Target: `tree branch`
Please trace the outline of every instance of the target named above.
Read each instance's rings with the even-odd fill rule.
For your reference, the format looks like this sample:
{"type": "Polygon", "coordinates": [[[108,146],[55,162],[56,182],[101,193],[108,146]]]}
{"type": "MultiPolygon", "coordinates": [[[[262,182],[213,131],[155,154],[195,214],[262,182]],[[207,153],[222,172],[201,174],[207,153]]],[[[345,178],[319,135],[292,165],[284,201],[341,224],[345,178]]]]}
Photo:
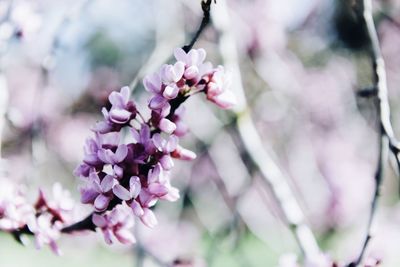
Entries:
{"type": "Polygon", "coordinates": [[[209,24],[210,22],[210,12],[211,8],[212,0],[204,0],[201,2],[201,6],[203,11],[203,18],[199,27],[197,31],[193,37],[191,41],[188,45],[183,46],[182,48],[185,52],[189,52],[193,47],[197,40],[201,34],[209,24]]]}
{"type": "Polygon", "coordinates": [[[374,77],[373,78],[374,85],[373,86],[376,90],[377,111],[379,122],[379,153],[377,166],[375,174],[375,182],[374,193],[371,205],[367,227],[366,235],[358,258],[347,266],[352,267],[359,266],[362,262],[367,248],[372,236],[372,228],[375,220],[378,201],[381,187],[384,175],[383,174],[384,165],[387,160],[388,148],[395,157],[400,172],[399,150],[399,143],[394,134],[393,128],[390,119],[390,110],[386,76],[385,64],[381,51],[379,41],[372,14],[372,0],[358,0],[356,8],[357,15],[362,19],[368,34],[370,45],[370,55],[372,63],[374,77]]]}
{"type": "Polygon", "coordinates": [[[229,21],[229,16],[225,1],[221,0],[215,10],[214,25],[220,32],[220,50],[225,65],[233,74],[232,88],[239,99],[239,102],[235,109],[234,119],[234,123],[230,128],[230,132],[241,152],[241,156],[244,163],[250,174],[257,172],[262,176],[265,185],[270,188],[274,198],[282,214],[284,222],[288,225],[294,236],[300,248],[307,259],[312,261],[320,257],[320,250],[313,234],[311,230],[308,226],[301,208],[296,199],[283,173],[274,161],[272,157],[263,147],[263,143],[252,121],[246,101],[244,89],[242,83],[235,40],[234,36],[230,30],[232,27],[229,21]]]}

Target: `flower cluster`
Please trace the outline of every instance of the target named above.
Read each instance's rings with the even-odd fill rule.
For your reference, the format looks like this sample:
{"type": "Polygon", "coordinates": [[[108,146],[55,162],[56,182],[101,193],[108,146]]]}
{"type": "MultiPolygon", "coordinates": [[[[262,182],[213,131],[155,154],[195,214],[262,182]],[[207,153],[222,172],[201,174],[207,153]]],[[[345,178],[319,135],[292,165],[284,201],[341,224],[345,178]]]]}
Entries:
{"type": "Polygon", "coordinates": [[[73,202],[69,195],[69,192],[62,189],[60,184],[53,185],[53,198],[49,200],[41,189],[39,192],[39,196],[34,206],[29,204],[22,187],[18,187],[6,179],[0,179],[0,230],[13,233],[17,236],[21,234],[33,234],[35,237],[35,243],[37,248],[41,248],[45,244],[49,245],[56,254],[61,254],[55,242],[59,237],[61,229],[68,223],[69,214],[73,207],[73,202]]]}
{"type": "Polygon", "coordinates": [[[130,233],[130,229],[133,225],[133,215],[137,216],[147,227],[153,227],[157,224],[157,220],[151,208],[160,200],[176,201],[179,197],[179,191],[170,184],[170,172],[174,165],[173,159],[191,160],[196,157],[195,153],[182,147],[179,143],[179,138],[187,132],[187,128],[182,119],[185,110],[181,104],[191,95],[202,92],[206,94],[206,98],[222,108],[229,108],[236,102],[228,87],[229,83],[226,77],[223,67],[213,68],[211,64],[203,62],[207,53],[202,49],[192,50],[187,53],[179,48],[175,50],[176,63],[163,65],[159,71],[146,77],[143,82],[146,90],[152,94],[148,102],[148,106],[151,115],[146,120],[133,101],[129,99],[130,91],[128,87],[124,87],[118,92],[112,92],[109,97],[110,107],[102,109],[104,120],[97,123],[93,128],[94,136],[85,142],[83,162],[75,169],[75,175],[80,177],[85,181],[85,185],[81,188],[81,202],[93,205],[94,211],[92,218],[93,224],[103,232],[106,242],[111,244],[114,237],[122,243],[133,243],[135,239],[130,233]]]}

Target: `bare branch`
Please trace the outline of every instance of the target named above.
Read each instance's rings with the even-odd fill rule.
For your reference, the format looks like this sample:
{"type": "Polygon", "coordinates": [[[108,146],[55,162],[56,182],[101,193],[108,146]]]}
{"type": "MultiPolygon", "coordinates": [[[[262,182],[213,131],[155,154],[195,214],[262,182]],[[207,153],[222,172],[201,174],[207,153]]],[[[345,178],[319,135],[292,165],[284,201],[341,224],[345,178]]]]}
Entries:
{"type": "Polygon", "coordinates": [[[229,16],[225,1],[221,0],[215,10],[214,25],[221,32],[220,41],[220,49],[222,57],[226,66],[232,73],[234,78],[233,85],[236,95],[240,98],[234,114],[235,120],[231,133],[238,143],[242,158],[250,174],[251,173],[260,173],[266,186],[270,188],[274,198],[282,214],[284,222],[287,224],[295,237],[300,248],[308,260],[312,260],[319,257],[320,251],[315,238],[311,230],[306,223],[304,215],[284,175],[269,153],[263,148],[263,144],[259,135],[252,121],[248,108],[242,83],[235,40],[230,30],[232,28],[229,24],[229,16]]]}
{"type": "Polygon", "coordinates": [[[374,77],[374,83],[373,88],[376,88],[377,111],[379,122],[379,153],[377,166],[375,174],[375,185],[373,199],[372,199],[366,234],[360,253],[357,259],[348,265],[350,267],[358,266],[362,263],[365,253],[372,236],[372,228],[375,220],[378,200],[384,175],[383,174],[384,165],[387,160],[388,148],[394,156],[400,171],[399,150],[399,143],[394,134],[393,128],[390,119],[390,110],[386,76],[385,64],[382,55],[379,41],[372,14],[372,0],[358,0],[355,10],[362,19],[366,28],[368,34],[370,45],[370,53],[372,64],[374,77]]]}
{"type": "Polygon", "coordinates": [[[206,0],[201,2],[201,6],[203,11],[203,18],[199,27],[197,31],[193,37],[191,41],[188,45],[183,46],[182,48],[185,52],[189,52],[193,47],[195,43],[203,31],[206,29],[210,22],[210,12],[211,8],[212,0],[206,0]]]}

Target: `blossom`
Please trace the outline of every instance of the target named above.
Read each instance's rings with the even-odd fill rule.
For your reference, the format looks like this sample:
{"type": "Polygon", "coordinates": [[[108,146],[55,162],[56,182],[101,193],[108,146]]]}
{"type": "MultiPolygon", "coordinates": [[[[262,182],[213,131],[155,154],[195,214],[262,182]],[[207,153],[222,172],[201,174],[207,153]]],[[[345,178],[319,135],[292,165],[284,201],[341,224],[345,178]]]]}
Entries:
{"type": "Polygon", "coordinates": [[[61,253],[57,246],[56,241],[60,236],[61,230],[69,221],[70,213],[73,207],[73,202],[68,191],[62,189],[61,185],[57,183],[53,185],[53,198],[48,198],[43,190],[39,190],[39,195],[34,205],[29,204],[23,191],[21,186],[17,186],[4,178],[0,178],[0,230],[9,232],[18,233],[24,229],[28,229],[33,236],[34,234],[36,247],[39,249],[47,244],[57,254],[61,253]]]}
{"type": "Polygon", "coordinates": [[[233,93],[229,90],[231,85],[231,80],[225,72],[223,67],[219,66],[213,73],[210,78],[210,80],[206,88],[207,99],[219,106],[221,108],[225,109],[230,108],[236,104],[236,99],[233,93]]]}
{"type": "Polygon", "coordinates": [[[187,134],[187,128],[183,121],[184,109],[182,105],[187,98],[197,93],[204,93],[210,101],[224,108],[230,107],[234,100],[227,100],[226,96],[230,94],[229,87],[229,81],[222,67],[214,69],[210,63],[204,61],[207,53],[202,49],[193,49],[187,53],[181,49],[176,49],[174,53],[177,60],[174,64],[164,64],[157,72],[147,75],[143,81],[144,88],[150,93],[147,107],[150,111],[150,117],[146,119],[142,114],[149,114],[136,109],[136,105],[133,100],[129,100],[130,92],[128,87],[121,88],[120,92],[112,92],[108,98],[109,102],[108,108],[102,109],[104,119],[100,121],[93,127],[94,137],[88,139],[85,145],[83,161],[75,170],[75,175],[81,177],[85,183],[81,188],[81,202],[92,205],[94,210],[92,218],[93,224],[101,230],[107,243],[112,243],[113,236],[122,243],[134,243],[134,238],[127,229],[133,226],[132,216],[137,216],[147,227],[154,227],[157,223],[157,219],[152,209],[159,200],[176,201],[179,197],[179,190],[171,185],[171,171],[175,165],[174,159],[193,160],[196,156],[194,152],[182,147],[179,143],[179,138],[187,134]],[[121,138],[127,133],[130,138],[121,138]]]}
{"type": "Polygon", "coordinates": [[[93,222],[103,233],[104,238],[107,244],[113,244],[113,236],[120,242],[124,244],[131,244],[136,242],[131,229],[134,224],[134,218],[130,208],[125,205],[117,205],[113,210],[106,213],[102,215],[97,214],[93,214],[92,218],[93,222]]]}
{"type": "Polygon", "coordinates": [[[47,243],[55,254],[60,255],[61,253],[57,246],[56,241],[60,236],[60,231],[63,225],[60,221],[52,222],[53,216],[47,213],[44,214],[37,217],[33,217],[28,221],[27,225],[30,231],[34,234],[35,238],[35,242],[36,248],[40,249],[47,243]]]}
{"type": "Polygon", "coordinates": [[[27,220],[34,214],[34,208],[27,201],[25,197],[24,191],[22,187],[18,187],[7,179],[1,177],[0,182],[0,230],[10,232],[17,229],[22,228],[26,225],[27,220]]]}

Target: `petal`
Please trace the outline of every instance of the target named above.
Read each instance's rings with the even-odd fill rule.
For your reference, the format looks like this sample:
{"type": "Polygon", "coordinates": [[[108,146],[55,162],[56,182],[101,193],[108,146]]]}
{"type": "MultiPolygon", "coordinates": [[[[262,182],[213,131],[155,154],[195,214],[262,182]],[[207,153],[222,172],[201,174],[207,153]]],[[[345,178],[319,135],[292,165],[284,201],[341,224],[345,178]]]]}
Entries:
{"type": "Polygon", "coordinates": [[[136,198],[139,194],[141,190],[141,185],[139,177],[135,176],[132,176],[130,179],[130,194],[132,198],[136,198]]]}
{"type": "Polygon", "coordinates": [[[110,175],[106,175],[101,182],[101,186],[102,192],[106,192],[110,191],[113,187],[115,183],[115,179],[114,177],[110,175]]]}
{"type": "Polygon", "coordinates": [[[102,228],[106,226],[107,225],[107,221],[105,217],[102,215],[101,215],[94,213],[92,216],[92,222],[98,227],[102,228]]]}
{"type": "Polygon", "coordinates": [[[121,137],[119,132],[110,132],[110,133],[98,135],[99,143],[101,144],[98,146],[102,147],[106,147],[105,146],[109,147],[113,147],[118,146],[118,145],[120,141],[121,137]]]}
{"type": "Polygon", "coordinates": [[[188,52],[188,57],[189,65],[196,65],[198,61],[199,55],[197,50],[195,49],[193,49],[188,52]]]}
{"type": "Polygon", "coordinates": [[[114,163],[112,158],[113,156],[113,154],[111,150],[107,149],[100,149],[97,153],[98,158],[104,163],[110,164],[114,163]]]}
{"type": "Polygon", "coordinates": [[[189,80],[192,79],[196,78],[198,76],[199,72],[199,70],[197,66],[190,66],[190,67],[186,69],[184,73],[184,77],[189,80]]]}
{"type": "Polygon", "coordinates": [[[231,108],[237,104],[237,101],[235,95],[230,91],[224,91],[224,92],[211,99],[208,100],[211,100],[213,102],[218,106],[223,109],[227,109],[231,108]]]}
{"type": "Polygon", "coordinates": [[[175,123],[174,123],[168,119],[164,118],[160,120],[159,125],[158,125],[160,129],[164,132],[169,134],[173,133],[176,128],[176,127],[175,123]]]}
{"type": "Polygon", "coordinates": [[[212,73],[213,69],[213,65],[209,62],[206,62],[202,64],[199,67],[199,75],[202,76],[206,75],[207,74],[212,73]]]}
{"type": "Polygon", "coordinates": [[[167,194],[168,192],[168,188],[165,186],[159,183],[152,183],[148,185],[148,191],[152,194],[156,195],[157,197],[161,197],[167,194]]]}
{"type": "Polygon", "coordinates": [[[146,90],[152,93],[156,93],[154,94],[160,93],[162,84],[161,85],[161,80],[160,76],[156,73],[154,73],[154,74],[146,76],[143,81],[143,84],[146,90]]]}
{"type": "Polygon", "coordinates": [[[139,195],[140,202],[142,207],[149,207],[153,205],[157,202],[157,197],[151,194],[146,190],[148,189],[142,189],[139,195]]]}
{"type": "Polygon", "coordinates": [[[193,160],[196,158],[196,154],[194,152],[184,148],[178,145],[175,151],[174,150],[171,154],[172,157],[177,158],[183,160],[193,160]]]}
{"type": "Polygon", "coordinates": [[[141,217],[144,213],[144,211],[140,204],[135,200],[133,200],[130,206],[131,207],[133,211],[136,216],[141,217]]]}
{"type": "Polygon", "coordinates": [[[218,84],[214,82],[209,82],[207,85],[207,96],[208,98],[212,98],[222,93],[223,92],[223,88],[218,84]]]}
{"type": "Polygon", "coordinates": [[[166,195],[162,197],[162,199],[173,202],[179,199],[180,197],[179,191],[178,189],[174,187],[170,187],[169,190],[168,194],[166,194],[166,195]]]}
{"type": "Polygon", "coordinates": [[[176,128],[174,132],[174,136],[175,135],[179,137],[183,137],[189,130],[188,126],[181,120],[178,120],[174,122],[176,126],[176,128]]]}
{"type": "Polygon", "coordinates": [[[131,135],[135,143],[139,143],[140,141],[140,136],[138,132],[135,128],[131,127],[129,129],[131,133],[131,135]]]}
{"type": "Polygon", "coordinates": [[[110,123],[102,121],[101,122],[97,122],[93,128],[92,126],[92,130],[99,133],[106,133],[110,132],[113,128],[113,127],[110,123]]]}
{"type": "Polygon", "coordinates": [[[149,170],[148,175],[148,183],[153,183],[159,181],[159,179],[161,175],[162,172],[160,164],[157,164],[154,168],[149,170]]]}
{"type": "Polygon", "coordinates": [[[198,60],[197,65],[202,64],[204,61],[206,57],[206,51],[202,48],[198,49],[197,48],[198,56],[198,60]]]}
{"type": "Polygon", "coordinates": [[[89,176],[89,180],[92,182],[94,182],[98,184],[100,184],[100,179],[97,172],[96,171],[92,171],[94,172],[91,172],[89,176]]]}
{"type": "Polygon", "coordinates": [[[120,243],[130,245],[128,244],[133,244],[137,241],[136,240],[133,234],[130,230],[122,228],[117,231],[114,232],[114,234],[117,239],[120,243]]]}
{"type": "Polygon", "coordinates": [[[122,124],[126,123],[130,120],[132,113],[124,109],[112,109],[109,114],[109,119],[113,122],[118,124],[122,124]]]}
{"type": "Polygon", "coordinates": [[[160,158],[160,163],[164,170],[169,170],[173,168],[174,167],[174,163],[172,159],[169,155],[164,155],[164,156],[160,158]]]}
{"type": "Polygon", "coordinates": [[[151,132],[149,126],[146,124],[142,124],[141,126],[140,135],[141,141],[144,142],[150,139],[151,132]]]}
{"type": "Polygon", "coordinates": [[[153,143],[158,150],[162,151],[163,149],[163,147],[165,143],[165,141],[159,133],[157,133],[153,135],[152,139],[153,143]]]}
{"type": "Polygon", "coordinates": [[[62,254],[61,250],[58,247],[55,241],[54,240],[50,240],[49,244],[50,248],[57,256],[61,256],[62,254]]]}
{"type": "Polygon", "coordinates": [[[99,193],[91,188],[82,188],[80,189],[81,197],[81,203],[85,204],[92,203],[93,203],[96,198],[99,194],[99,193]]]}
{"type": "Polygon", "coordinates": [[[122,178],[123,176],[123,168],[117,165],[114,165],[113,169],[114,173],[114,175],[118,177],[118,178],[122,178]]]}
{"type": "Polygon", "coordinates": [[[155,227],[157,224],[158,223],[156,218],[154,214],[150,209],[146,208],[145,207],[143,215],[140,218],[143,223],[147,226],[151,228],[155,227]]]}
{"type": "Polygon", "coordinates": [[[101,194],[97,196],[94,202],[94,206],[97,211],[103,211],[108,207],[109,201],[110,203],[111,198],[105,195],[101,194]]]}
{"type": "Polygon", "coordinates": [[[178,82],[182,77],[184,73],[185,68],[185,64],[183,62],[179,61],[175,63],[173,67],[174,74],[173,79],[174,82],[178,82]]]}
{"type": "Polygon", "coordinates": [[[109,245],[113,243],[112,238],[113,235],[110,229],[104,229],[103,231],[103,235],[106,243],[109,245]]]}
{"type": "Polygon", "coordinates": [[[114,160],[117,163],[119,163],[123,161],[126,157],[128,153],[128,149],[126,145],[124,144],[123,144],[119,146],[118,147],[115,153],[114,160]]]}
{"type": "Polygon", "coordinates": [[[130,88],[129,86],[125,86],[121,88],[120,93],[121,96],[123,100],[123,103],[126,105],[128,103],[131,92],[130,88]]]}
{"type": "Polygon", "coordinates": [[[97,154],[86,154],[84,157],[83,162],[87,164],[88,165],[93,166],[97,166],[100,162],[101,164],[101,162],[98,157],[97,154]]]}
{"type": "Polygon", "coordinates": [[[187,56],[186,52],[181,48],[179,47],[174,49],[174,55],[177,61],[181,61],[186,63],[187,56]]]}
{"type": "Polygon", "coordinates": [[[86,164],[82,164],[80,165],[75,169],[73,173],[75,175],[73,176],[84,177],[88,177],[89,173],[90,173],[91,167],[86,164]]]}
{"type": "Polygon", "coordinates": [[[166,87],[163,92],[163,96],[168,99],[172,99],[176,98],[179,92],[179,88],[175,86],[166,86],[166,87]]]}
{"type": "Polygon", "coordinates": [[[108,98],[110,103],[115,107],[120,107],[120,108],[124,107],[124,100],[122,96],[119,92],[113,91],[109,96],[108,98]]]}
{"type": "Polygon", "coordinates": [[[125,188],[122,185],[118,184],[113,187],[113,192],[116,196],[122,200],[129,200],[131,199],[130,192],[125,188]]]}
{"type": "Polygon", "coordinates": [[[167,102],[167,99],[159,95],[155,95],[150,101],[149,104],[149,108],[152,109],[159,109],[163,107],[167,102]]]}
{"type": "Polygon", "coordinates": [[[172,134],[169,138],[165,147],[165,151],[163,152],[171,152],[175,150],[178,144],[178,143],[179,140],[177,136],[173,135],[172,134]]]}
{"type": "Polygon", "coordinates": [[[167,117],[170,113],[171,109],[171,105],[167,102],[161,109],[160,115],[162,116],[160,117],[167,117]]]}

